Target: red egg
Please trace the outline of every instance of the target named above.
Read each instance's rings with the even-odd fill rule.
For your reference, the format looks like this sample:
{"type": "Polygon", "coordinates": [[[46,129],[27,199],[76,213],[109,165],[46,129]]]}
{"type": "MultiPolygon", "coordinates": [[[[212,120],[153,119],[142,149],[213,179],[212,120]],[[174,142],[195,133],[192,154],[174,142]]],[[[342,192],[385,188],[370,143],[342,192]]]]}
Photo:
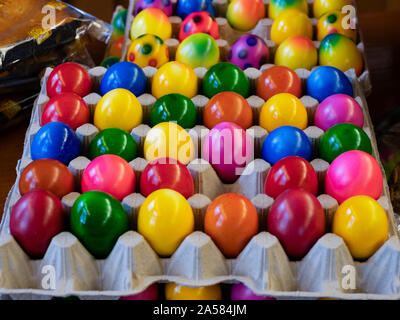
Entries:
{"type": "Polygon", "coordinates": [[[21,195],[23,195],[34,190],[46,190],[51,192],[55,195],[60,198],[74,191],[74,178],[70,170],[62,163],[53,159],[40,159],[32,162],[23,170],[19,180],[19,188],[21,195]]]}
{"type": "Polygon", "coordinates": [[[265,194],[273,198],[278,197],[283,192],[288,189],[295,188],[301,188],[317,196],[318,188],[318,180],[316,172],[309,162],[300,157],[294,156],[289,156],[278,161],[270,170],[266,179],[264,187],[265,194]]]}
{"type": "Polygon", "coordinates": [[[325,229],[325,215],[321,205],[316,197],[303,189],[298,188],[296,189],[288,189],[278,196],[271,207],[267,219],[267,230],[278,238],[287,255],[293,259],[300,259],[304,257],[320,237],[323,236],[325,229]]]}
{"type": "Polygon", "coordinates": [[[194,195],[194,184],[193,179],[187,167],[175,159],[165,158],[159,158],[149,163],[143,172],[140,179],[140,190],[142,195],[146,197],[156,190],[163,189],[172,189],[182,194],[187,199],[194,195]]]}
{"type": "Polygon", "coordinates": [[[47,83],[47,95],[51,98],[57,95],[62,93],[71,92],[75,93],[81,97],[84,97],[92,92],[92,83],[91,78],[89,74],[86,69],[79,65],[75,63],[65,63],[56,67],[51,73],[48,78],[47,83]]]}
{"type": "Polygon", "coordinates": [[[60,94],[51,98],[44,108],[42,113],[41,122],[42,127],[49,122],[60,122],[64,123],[68,125],[74,130],[90,121],[90,111],[86,103],[81,97],[74,93],[70,92],[60,94]]]}
{"type": "Polygon", "coordinates": [[[110,47],[109,54],[109,56],[121,58],[122,56],[122,51],[125,38],[126,37],[122,36],[120,37],[114,41],[110,47]]]}
{"type": "Polygon", "coordinates": [[[23,195],[13,208],[10,218],[10,231],[12,235],[29,256],[36,258],[42,258],[44,255],[53,237],[65,230],[66,224],[66,219],[61,202],[57,197],[48,191],[40,190],[35,190],[23,195]]]}
{"type": "Polygon", "coordinates": [[[127,161],[120,157],[115,155],[108,154],[96,158],[91,162],[85,170],[82,176],[81,187],[83,193],[90,191],[101,191],[109,194],[121,201],[122,199],[135,191],[135,175],[134,171],[127,161]]]}
{"type": "Polygon", "coordinates": [[[158,298],[158,286],[156,283],[150,286],[142,292],[138,294],[130,296],[120,297],[119,301],[120,300],[146,300],[148,301],[153,300],[157,300],[158,298]]]}

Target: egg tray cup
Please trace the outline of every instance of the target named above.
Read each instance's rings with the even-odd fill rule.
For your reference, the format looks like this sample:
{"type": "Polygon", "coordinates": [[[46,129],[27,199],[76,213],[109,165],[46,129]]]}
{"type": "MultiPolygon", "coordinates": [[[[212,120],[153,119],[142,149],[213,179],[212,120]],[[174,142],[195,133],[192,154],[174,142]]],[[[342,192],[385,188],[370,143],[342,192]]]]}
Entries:
{"type": "MultiPolygon", "coordinates": [[[[265,41],[270,51],[270,62],[274,61],[275,52],[277,48],[276,44],[271,39],[271,32],[273,20],[269,18],[265,18],[260,20],[254,29],[246,32],[239,31],[232,28],[226,18],[226,14],[229,3],[229,0],[212,0],[216,15],[216,20],[219,26],[220,32],[220,38],[216,41],[220,51],[220,61],[226,61],[231,47],[241,36],[248,34],[257,35],[265,41]]],[[[172,35],[171,39],[167,39],[165,42],[169,50],[170,61],[174,61],[177,49],[180,43],[178,39],[181,25],[183,21],[179,16],[170,16],[170,21],[172,25],[172,35]]],[[[125,34],[125,40],[123,45],[121,61],[126,61],[127,54],[131,43],[130,34],[131,27],[134,17],[134,13],[137,0],[130,0],[129,4],[125,34]]],[[[372,87],[370,77],[368,64],[364,52],[364,45],[361,40],[357,45],[363,57],[364,71],[358,77],[359,83],[364,92],[367,96],[371,93],[372,87]]],[[[316,36],[316,27],[318,19],[310,17],[314,30],[314,40],[316,36]]],[[[309,13],[311,13],[314,0],[308,0],[309,8],[309,13]]],[[[263,0],[266,5],[266,12],[268,12],[268,6],[271,0],[263,0]]],[[[319,51],[320,41],[314,41],[315,46],[319,51]]],[[[172,0],[174,11],[178,0],[172,0]]],[[[358,29],[358,37],[362,39],[360,31],[358,29]]]]}
{"type": "MultiPolygon", "coordinates": [[[[273,200],[263,193],[264,182],[271,166],[261,158],[261,147],[268,132],[257,125],[260,111],[265,101],[252,94],[247,100],[252,108],[254,116],[254,126],[246,131],[254,139],[255,160],[246,167],[245,174],[232,184],[223,184],[208,161],[197,158],[187,166],[194,180],[196,194],[188,200],[195,215],[196,231],[187,237],[174,254],[168,258],[160,258],[141,235],[135,232],[138,212],[145,197],[138,193],[132,194],[123,199],[122,203],[130,219],[132,230],[121,236],[110,255],[104,260],[95,260],[71,232],[64,232],[54,237],[43,259],[31,260],[10,234],[9,224],[12,208],[21,196],[18,185],[22,170],[31,162],[30,147],[33,137],[39,129],[41,113],[48,100],[45,83],[52,69],[48,67],[42,80],[42,88],[33,108],[31,120],[25,139],[23,155],[17,166],[17,179],[7,198],[0,228],[0,294],[3,298],[20,299],[48,299],[52,297],[74,295],[84,299],[116,299],[122,296],[139,293],[155,282],[174,282],[190,286],[206,286],[218,283],[231,283],[242,282],[257,294],[268,295],[283,299],[313,299],[321,297],[348,299],[400,299],[400,265],[400,246],[395,215],[390,202],[388,187],[385,178],[382,197],[378,200],[388,214],[390,228],[388,241],[366,262],[354,262],[342,238],[330,233],[332,217],[338,206],[337,200],[323,193],[324,180],[329,164],[322,159],[315,159],[311,162],[317,173],[320,188],[318,199],[323,207],[326,217],[326,233],[301,261],[289,261],[277,238],[266,232],[266,218],[273,200]],[[249,198],[257,209],[260,223],[259,233],[254,237],[236,259],[225,259],[209,236],[202,232],[205,212],[212,199],[225,192],[237,192],[249,198]],[[43,272],[45,266],[55,266],[55,290],[42,290],[43,272]],[[346,273],[341,272],[353,267],[356,272],[356,289],[346,289],[346,273]]],[[[380,164],[376,141],[365,97],[354,71],[350,70],[346,73],[352,83],[356,99],[363,108],[365,120],[364,129],[371,139],[374,156],[380,164]]],[[[318,102],[310,97],[304,95],[301,99],[305,105],[310,119],[310,126],[304,130],[312,142],[314,157],[318,154],[318,142],[324,131],[312,125],[318,102]]],[[[198,126],[187,130],[192,137],[198,154],[208,130],[202,125],[202,111],[209,99],[199,94],[192,99],[198,109],[198,126]]],[[[93,113],[99,98],[99,85],[106,69],[101,66],[89,70],[92,79],[94,92],[84,98],[93,113]]],[[[94,125],[88,123],[75,130],[82,143],[84,156],[90,142],[99,131],[94,125]]],[[[83,171],[90,162],[86,157],[81,156],[70,162],[69,167],[75,178],[76,190],[80,190],[80,182],[83,171]]],[[[138,144],[139,153],[143,151],[143,142],[150,127],[143,123],[130,132],[138,144]]],[[[139,97],[144,110],[144,123],[148,123],[149,113],[156,99],[146,93],[139,97]]],[[[249,69],[244,72],[251,82],[251,93],[255,94],[255,84],[262,71],[273,65],[265,65],[261,70],[249,69]]],[[[147,163],[143,158],[136,158],[130,164],[135,171],[137,183],[147,163]]],[[[67,213],[80,193],[74,192],[61,199],[67,213]]],[[[301,69],[295,71],[300,76],[304,90],[310,71],[301,69]]],[[[149,67],[143,69],[147,77],[148,91],[156,69],[149,67]]],[[[196,71],[201,90],[201,81],[207,70],[199,67],[196,71]]]]}

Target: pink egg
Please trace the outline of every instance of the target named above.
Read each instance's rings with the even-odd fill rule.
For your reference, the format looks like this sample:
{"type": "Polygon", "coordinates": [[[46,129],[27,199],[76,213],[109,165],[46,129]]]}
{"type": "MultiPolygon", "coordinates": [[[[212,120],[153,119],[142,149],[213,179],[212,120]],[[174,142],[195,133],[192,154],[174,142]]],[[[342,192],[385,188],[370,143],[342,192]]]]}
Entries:
{"type": "Polygon", "coordinates": [[[351,97],[347,95],[343,94],[337,94],[329,97],[322,101],[318,107],[316,111],[314,121],[316,126],[326,131],[333,126],[337,124],[344,123],[348,123],[353,124],[362,128],[364,123],[363,111],[361,107],[357,101],[351,97]]]}
{"type": "Polygon", "coordinates": [[[208,161],[209,161],[219,176],[224,182],[229,183],[235,182],[242,172],[246,165],[254,159],[254,150],[252,140],[240,126],[230,122],[222,122],[215,126],[206,137],[203,148],[203,158],[208,161]]]}
{"type": "Polygon", "coordinates": [[[354,196],[361,195],[369,196],[377,200],[381,197],[383,186],[383,177],[382,172],[378,163],[372,156],[365,152],[356,150],[358,151],[349,151],[342,154],[333,161],[327,172],[325,183],[325,189],[326,193],[334,198],[340,203],[354,196]]]}
{"type": "Polygon", "coordinates": [[[120,157],[115,155],[108,154],[96,158],[91,162],[85,170],[82,176],[81,187],[83,193],[90,191],[101,191],[112,195],[120,201],[125,197],[135,191],[135,175],[134,171],[127,161],[120,157]]]}
{"type": "Polygon", "coordinates": [[[158,288],[157,284],[150,285],[147,289],[140,293],[135,295],[130,296],[120,297],[119,301],[120,300],[157,300],[158,298],[158,288]]]}
{"type": "Polygon", "coordinates": [[[276,300],[275,298],[266,296],[259,296],[255,294],[255,293],[242,283],[238,283],[233,285],[231,291],[231,300],[276,300]]]}

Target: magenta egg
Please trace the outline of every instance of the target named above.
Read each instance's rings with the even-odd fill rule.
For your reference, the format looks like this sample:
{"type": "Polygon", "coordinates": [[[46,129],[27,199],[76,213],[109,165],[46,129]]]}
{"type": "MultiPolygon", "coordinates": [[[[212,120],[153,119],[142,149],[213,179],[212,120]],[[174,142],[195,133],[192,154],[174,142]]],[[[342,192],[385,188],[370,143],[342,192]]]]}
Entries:
{"type": "Polygon", "coordinates": [[[383,188],[383,174],[377,161],[372,156],[365,152],[356,150],[343,153],[334,160],[328,170],[325,182],[325,189],[326,193],[334,198],[340,203],[354,196],[363,195],[371,197],[377,200],[381,196],[383,188]]]}
{"type": "Polygon", "coordinates": [[[233,285],[231,291],[231,300],[248,300],[246,301],[253,300],[276,300],[275,298],[266,296],[260,296],[256,295],[253,291],[243,284],[242,283],[238,283],[233,285]]]}
{"type": "Polygon", "coordinates": [[[344,94],[337,94],[329,97],[322,101],[318,107],[316,111],[314,121],[316,126],[320,128],[325,131],[337,124],[346,123],[350,123],[362,128],[364,123],[364,118],[363,111],[360,105],[356,100],[349,96],[344,94]]]}
{"type": "Polygon", "coordinates": [[[214,127],[207,136],[204,143],[202,152],[203,158],[209,162],[215,170],[223,182],[228,183],[234,183],[242,173],[247,164],[251,162],[254,158],[254,152],[253,143],[251,139],[241,127],[231,122],[222,122],[214,127]]]}
{"type": "Polygon", "coordinates": [[[235,42],[230,51],[228,57],[228,62],[236,65],[243,70],[249,68],[253,68],[260,69],[261,66],[268,63],[269,57],[269,49],[264,41],[260,37],[253,35],[246,35],[243,36],[235,42]]]}
{"type": "Polygon", "coordinates": [[[158,285],[156,284],[154,284],[150,286],[142,292],[138,294],[130,296],[120,297],[119,301],[120,300],[149,300],[147,301],[153,300],[157,300],[158,298],[158,285]]]}

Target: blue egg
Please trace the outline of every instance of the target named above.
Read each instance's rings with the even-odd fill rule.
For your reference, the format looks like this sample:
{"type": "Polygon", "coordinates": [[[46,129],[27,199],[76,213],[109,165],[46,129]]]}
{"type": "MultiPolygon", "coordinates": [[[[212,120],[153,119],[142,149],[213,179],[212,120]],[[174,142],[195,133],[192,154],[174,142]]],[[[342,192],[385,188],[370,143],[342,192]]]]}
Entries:
{"type": "Polygon", "coordinates": [[[322,66],[315,69],[310,75],[307,81],[307,94],[312,97],[321,102],[328,97],[335,94],[344,94],[348,95],[352,97],[354,96],[352,84],[346,75],[340,70],[336,68],[329,66],[322,66]]]}
{"type": "Polygon", "coordinates": [[[31,146],[31,157],[33,160],[44,159],[55,159],[67,165],[74,159],[80,155],[81,144],[75,133],[71,127],[61,122],[52,122],[45,125],[36,133],[31,146]]]}
{"type": "Polygon", "coordinates": [[[273,165],[283,158],[290,156],[298,156],[310,161],[312,156],[312,148],[311,143],[307,135],[301,130],[292,126],[282,126],[272,131],[267,137],[264,142],[262,150],[262,158],[269,163],[273,165]]]}
{"type": "Polygon", "coordinates": [[[129,90],[137,97],[145,93],[146,87],[146,77],[144,72],[139,66],[134,63],[130,62],[118,62],[110,67],[105,74],[101,82],[100,89],[100,93],[102,96],[112,90],[120,88],[129,90]]]}
{"type": "Polygon", "coordinates": [[[212,0],[178,0],[178,2],[176,10],[177,15],[184,19],[189,15],[194,12],[202,11],[206,11],[210,13],[212,16],[215,16],[215,12],[212,4],[212,0]]]}

